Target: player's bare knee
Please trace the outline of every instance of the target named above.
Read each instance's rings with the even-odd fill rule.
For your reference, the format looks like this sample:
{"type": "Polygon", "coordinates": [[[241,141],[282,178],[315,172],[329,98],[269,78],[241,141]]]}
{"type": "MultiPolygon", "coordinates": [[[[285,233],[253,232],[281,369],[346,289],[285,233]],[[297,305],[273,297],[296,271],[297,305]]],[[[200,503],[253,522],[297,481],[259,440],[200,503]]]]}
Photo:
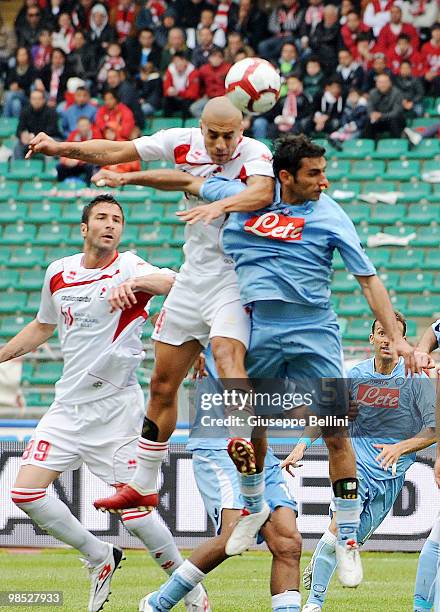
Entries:
{"type": "Polygon", "coordinates": [[[322,435],[329,452],[344,452],[351,449],[349,440],[344,431],[338,430],[323,430],[322,435]]]}
{"type": "Polygon", "coordinates": [[[244,346],[243,349],[241,343],[235,340],[224,338],[214,338],[212,341],[212,348],[217,370],[224,375],[231,369],[231,367],[243,365],[244,357],[244,346]]]}
{"type": "Polygon", "coordinates": [[[152,375],[150,386],[150,400],[153,401],[168,404],[174,400],[177,391],[176,386],[171,378],[165,373],[157,373],[152,375]]]}
{"type": "Polygon", "coordinates": [[[302,547],[302,538],[298,530],[291,528],[293,529],[283,529],[281,534],[277,529],[273,531],[266,541],[270,551],[274,557],[278,558],[289,559],[293,562],[297,562],[300,560],[302,547]]]}

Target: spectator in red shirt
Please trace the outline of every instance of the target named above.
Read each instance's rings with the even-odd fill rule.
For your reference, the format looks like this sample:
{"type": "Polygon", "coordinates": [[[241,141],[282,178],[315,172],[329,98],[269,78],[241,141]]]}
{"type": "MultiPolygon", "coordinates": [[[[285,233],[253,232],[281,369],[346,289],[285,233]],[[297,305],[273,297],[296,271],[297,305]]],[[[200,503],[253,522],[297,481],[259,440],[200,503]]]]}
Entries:
{"type": "Polygon", "coordinates": [[[202,94],[202,97],[191,104],[190,111],[194,117],[199,118],[201,115],[205,106],[209,99],[225,95],[225,78],[231,64],[224,62],[224,52],[220,49],[213,49],[209,55],[208,59],[208,63],[203,65],[199,70],[200,93],[202,94]]]}
{"type": "MultiPolygon", "coordinates": [[[[62,181],[68,178],[80,178],[89,183],[94,170],[94,165],[77,160],[61,157],[60,162],[57,166],[58,181],[62,181]]],[[[90,121],[87,117],[80,117],[77,122],[76,129],[71,132],[67,138],[67,142],[82,142],[101,137],[101,133],[90,121]]]]}
{"type": "Polygon", "coordinates": [[[98,109],[95,120],[95,125],[103,136],[105,129],[109,122],[115,122],[120,128],[120,135],[123,140],[129,140],[135,127],[135,123],[133,113],[128,107],[120,102],[118,95],[115,90],[109,90],[104,93],[104,105],[98,109]]]}
{"type": "Polygon", "coordinates": [[[398,38],[396,46],[387,53],[387,65],[395,75],[399,74],[401,65],[404,60],[409,61],[412,67],[412,76],[417,77],[423,76],[424,72],[424,63],[421,54],[411,46],[410,37],[406,34],[401,34],[398,38]]]}
{"type": "Polygon", "coordinates": [[[353,57],[356,57],[357,53],[357,39],[360,34],[370,34],[371,31],[369,27],[362,23],[360,16],[354,11],[350,11],[346,17],[346,22],[341,29],[341,36],[345,47],[349,50],[353,57]]]}
{"type": "Polygon", "coordinates": [[[398,37],[402,34],[407,34],[410,38],[411,45],[415,51],[419,49],[419,38],[416,29],[410,24],[402,22],[402,11],[400,7],[396,5],[393,5],[390,10],[390,23],[387,24],[381,29],[375,49],[377,51],[388,53],[390,49],[394,49],[397,43],[398,37]]]}
{"type": "Polygon", "coordinates": [[[440,23],[436,23],[431,30],[431,39],[423,45],[421,52],[422,57],[425,64],[425,72],[424,76],[426,83],[428,92],[434,96],[440,96],[440,23]]]}
{"type": "Polygon", "coordinates": [[[164,103],[164,110],[165,116],[171,116],[177,113],[181,113],[184,117],[188,116],[190,107],[193,102],[199,98],[199,79],[198,72],[193,65],[188,60],[183,52],[176,52],[165,74],[163,83],[164,103]]]}

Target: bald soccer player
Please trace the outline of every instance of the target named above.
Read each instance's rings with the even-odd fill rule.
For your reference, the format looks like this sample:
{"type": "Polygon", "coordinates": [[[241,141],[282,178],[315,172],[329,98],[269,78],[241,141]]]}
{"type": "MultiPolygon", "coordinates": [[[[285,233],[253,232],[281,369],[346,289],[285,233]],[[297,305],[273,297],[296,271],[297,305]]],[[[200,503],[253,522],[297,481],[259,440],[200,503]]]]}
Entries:
{"type": "MultiPolygon", "coordinates": [[[[242,115],[225,96],[210,100],[203,111],[200,128],[175,128],[159,131],[154,135],[124,142],[97,140],[79,143],[56,142],[44,133],[40,133],[31,141],[27,158],[37,152],[52,156],[62,156],[101,166],[141,159],[145,161],[160,160],[173,162],[178,169],[202,177],[220,175],[230,179],[240,178],[248,187],[240,194],[224,199],[220,204],[223,214],[209,225],[198,224],[186,225],[185,260],[157,321],[153,337],[155,341],[155,366],[150,383],[150,397],[138,447],[138,461],[136,471],[131,482],[118,490],[112,497],[94,502],[96,507],[113,511],[136,507],[141,508],[158,505],[157,482],[161,464],[168,451],[168,441],[175,428],[177,415],[177,390],[203,346],[210,342],[220,379],[231,379],[240,394],[249,390],[244,362],[250,334],[249,316],[242,307],[233,259],[225,256],[219,243],[220,231],[229,210],[249,211],[261,209],[272,202],[274,185],[271,153],[264,144],[243,136],[242,115]]],[[[264,500],[264,475],[265,437],[255,438],[256,457],[252,455],[252,446],[239,442],[230,448],[231,456],[238,466],[243,454],[240,481],[246,508],[231,537],[233,554],[239,554],[245,550],[269,515],[269,509],[264,500]]],[[[188,207],[192,208],[204,203],[196,196],[186,194],[188,207]]],[[[126,304],[131,307],[134,297],[131,293],[125,297],[126,304]]]]}

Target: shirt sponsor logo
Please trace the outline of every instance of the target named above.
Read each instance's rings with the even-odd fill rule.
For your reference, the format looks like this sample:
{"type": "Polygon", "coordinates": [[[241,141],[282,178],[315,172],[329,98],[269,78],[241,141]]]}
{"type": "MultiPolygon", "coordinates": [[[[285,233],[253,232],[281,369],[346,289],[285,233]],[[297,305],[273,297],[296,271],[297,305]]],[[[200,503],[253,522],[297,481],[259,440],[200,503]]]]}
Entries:
{"type": "Polygon", "coordinates": [[[68,328],[72,327],[74,320],[70,306],[66,308],[62,307],[61,310],[61,314],[63,315],[64,321],[65,326],[68,328]]]}
{"type": "Polygon", "coordinates": [[[63,295],[62,297],[61,295],[61,301],[65,301],[80,302],[90,303],[93,300],[89,297],[85,296],[67,296],[63,295]]]}
{"type": "Polygon", "coordinates": [[[399,405],[400,390],[396,388],[378,388],[374,386],[366,384],[361,384],[358,389],[357,398],[358,403],[363,406],[368,406],[378,408],[397,409],[399,405]]]}
{"type": "Polygon", "coordinates": [[[269,212],[260,216],[249,219],[244,223],[244,230],[249,233],[266,238],[284,241],[298,241],[302,239],[302,234],[305,223],[303,218],[290,217],[278,214],[274,212],[269,212]]]}
{"type": "Polygon", "coordinates": [[[104,300],[107,296],[108,288],[105,286],[103,286],[100,290],[98,297],[99,300],[104,300]]]}

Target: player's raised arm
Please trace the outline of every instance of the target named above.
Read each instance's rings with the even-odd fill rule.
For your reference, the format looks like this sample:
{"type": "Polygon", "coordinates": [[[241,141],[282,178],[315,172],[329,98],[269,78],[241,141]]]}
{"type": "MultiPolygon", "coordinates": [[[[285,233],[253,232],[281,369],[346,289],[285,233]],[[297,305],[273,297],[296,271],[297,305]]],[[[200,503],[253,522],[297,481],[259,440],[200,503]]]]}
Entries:
{"type": "Polygon", "coordinates": [[[385,471],[386,471],[394,466],[402,455],[414,453],[427,448],[436,442],[435,427],[428,427],[423,429],[414,437],[392,444],[373,444],[374,448],[378,449],[379,453],[376,458],[376,460],[385,471]]]}
{"type": "MultiPolygon", "coordinates": [[[[432,324],[426,330],[416,348],[420,351],[428,354],[435,350],[438,346],[438,341],[436,336],[432,324]]],[[[435,325],[440,323],[440,321],[437,321],[433,324],[435,325]]],[[[439,327],[440,330],[440,324],[439,327]]]]}
{"type": "Polygon", "coordinates": [[[165,191],[183,191],[198,196],[201,188],[206,179],[199,177],[192,176],[191,174],[177,170],[167,169],[157,169],[144,171],[124,173],[119,173],[108,170],[100,170],[90,179],[99,187],[109,186],[110,187],[117,187],[127,185],[135,185],[146,186],[165,191]]]}
{"type": "Polygon", "coordinates": [[[407,372],[415,373],[416,372],[420,373],[420,369],[415,360],[414,354],[414,350],[399,332],[394,310],[387,291],[383,284],[377,275],[363,276],[355,275],[368,302],[376,318],[381,321],[386,334],[400,356],[404,357],[406,369],[407,372]]]}
{"type": "Polygon", "coordinates": [[[5,345],[0,350],[0,363],[22,356],[34,350],[39,346],[47,341],[54,333],[56,325],[42,323],[35,319],[27,325],[13,338],[5,345]]]}
{"type": "Polygon", "coordinates": [[[60,156],[72,159],[76,159],[88,163],[96,165],[102,165],[115,164],[133,161],[140,159],[139,154],[135,146],[132,141],[113,141],[98,139],[82,142],[57,142],[42,131],[31,140],[26,158],[30,158],[34,154],[39,153],[50,156],[60,156]]]}

